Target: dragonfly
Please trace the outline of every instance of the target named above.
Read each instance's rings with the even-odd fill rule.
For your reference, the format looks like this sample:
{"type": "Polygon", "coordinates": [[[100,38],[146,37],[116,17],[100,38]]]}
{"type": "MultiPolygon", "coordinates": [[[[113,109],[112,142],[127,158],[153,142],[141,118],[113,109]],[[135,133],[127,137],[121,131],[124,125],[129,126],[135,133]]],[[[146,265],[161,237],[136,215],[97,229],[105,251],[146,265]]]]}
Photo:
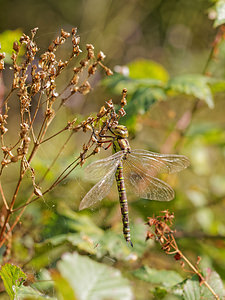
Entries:
{"type": "Polygon", "coordinates": [[[162,173],[176,173],[188,167],[190,163],[188,158],[186,156],[173,154],[162,154],[144,150],[131,150],[128,140],[128,129],[123,125],[118,125],[110,129],[113,136],[111,135],[114,154],[106,158],[98,160],[90,164],[86,169],[89,178],[94,178],[97,182],[84,197],[81,202],[79,208],[81,210],[89,207],[100,201],[108,195],[115,179],[117,184],[123,227],[123,232],[125,240],[132,246],[128,212],[128,203],[125,183],[141,198],[160,201],[171,201],[174,197],[174,191],[168,184],[156,177],[162,173]]]}

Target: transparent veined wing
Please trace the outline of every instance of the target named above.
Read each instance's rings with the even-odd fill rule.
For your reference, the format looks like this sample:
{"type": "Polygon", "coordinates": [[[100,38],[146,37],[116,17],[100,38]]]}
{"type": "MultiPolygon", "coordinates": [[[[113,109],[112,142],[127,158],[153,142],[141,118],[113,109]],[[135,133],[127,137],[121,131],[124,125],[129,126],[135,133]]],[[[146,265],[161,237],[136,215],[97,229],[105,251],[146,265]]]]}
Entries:
{"type": "Polygon", "coordinates": [[[188,158],[186,156],[173,154],[165,154],[155,153],[150,151],[144,150],[132,150],[130,154],[127,156],[130,161],[132,161],[133,164],[137,166],[141,166],[141,168],[146,169],[148,174],[153,176],[157,176],[158,173],[175,173],[180,171],[184,169],[189,166],[190,163],[188,158]]]}
{"type": "Polygon", "coordinates": [[[174,192],[172,188],[167,184],[161,180],[150,175],[149,175],[147,170],[142,168],[142,165],[138,166],[132,163],[129,157],[123,161],[124,170],[125,184],[129,184],[136,194],[142,198],[147,199],[161,201],[171,201],[174,197],[174,192]]]}
{"type": "Polygon", "coordinates": [[[85,179],[89,180],[90,181],[96,181],[104,177],[108,171],[112,169],[119,160],[119,163],[124,155],[124,151],[120,151],[106,158],[99,160],[93,162],[85,168],[85,179]]]}
{"type": "MultiPolygon", "coordinates": [[[[114,161],[114,165],[110,168],[112,169],[107,169],[107,171],[105,174],[97,184],[95,184],[85,196],[82,200],[79,207],[79,210],[81,210],[91,206],[97,202],[102,200],[109,192],[112,186],[115,179],[115,174],[118,166],[122,159],[118,159],[114,161]]],[[[99,160],[95,163],[100,162],[99,160]]]]}

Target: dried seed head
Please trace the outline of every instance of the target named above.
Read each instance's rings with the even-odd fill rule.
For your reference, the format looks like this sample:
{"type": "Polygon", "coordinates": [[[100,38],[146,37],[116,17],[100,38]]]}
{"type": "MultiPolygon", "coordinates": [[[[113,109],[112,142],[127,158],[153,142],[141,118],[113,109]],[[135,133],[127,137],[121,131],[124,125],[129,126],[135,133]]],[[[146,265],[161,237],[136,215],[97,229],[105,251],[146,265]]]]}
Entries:
{"type": "Polygon", "coordinates": [[[18,53],[20,48],[20,47],[17,41],[16,40],[13,44],[13,50],[18,53]]]}
{"type": "Polygon", "coordinates": [[[88,65],[88,61],[84,59],[85,60],[82,60],[81,59],[80,64],[82,67],[86,67],[88,65]]]}
{"type": "Polygon", "coordinates": [[[94,75],[96,73],[97,69],[96,64],[92,64],[94,65],[90,65],[88,69],[88,74],[90,75],[94,75]]]}
{"type": "Polygon", "coordinates": [[[43,195],[41,191],[40,187],[34,186],[34,194],[40,197],[44,196],[43,195]]]}
{"type": "Polygon", "coordinates": [[[102,61],[105,59],[106,55],[101,51],[100,51],[97,56],[97,60],[102,61]]]}
{"type": "Polygon", "coordinates": [[[33,39],[37,32],[39,28],[37,27],[35,27],[35,28],[31,30],[32,38],[33,39]]]}
{"type": "Polygon", "coordinates": [[[100,118],[104,116],[107,111],[105,107],[106,106],[102,106],[100,109],[100,110],[97,115],[98,118],[100,118]]]}
{"type": "Polygon", "coordinates": [[[5,56],[5,52],[1,52],[3,53],[0,53],[0,60],[5,58],[6,54],[5,56]]]}
{"type": "Polygon", "coordinates": [[[75,27],[74,29],[73,27],[71,31],[73,36],[74,35],[77,33],[77,28],[75,27]]]}
{"type": "Polygon", "coordinates": [[[11,162],[13,162],[14,163],[18,161],[20,157],[18,155],[16,156],[11,157],[11,162]]]}
{"type": "Polygon", "coordinates": [[[88,81],[87,81],[78,88],[78,92],[84,95],[88,94],[90,92],[91,88],[91,87],[88,81]]]}
{"type": "Polygon", "coordinates": [[[2,167],[3,166],[5,166],[10,163],[11,163],[11,159],[3,159],[1,162],[2,167]]]}
{"type": "Polygon", "coordinates": [[[126,115],[126,113],[124,109],[122,107],[118,112],[118,114],[122,117],[126,115]]]}
{"type": "Polygon", "coordinates": [[[88,52],[87,57],[89,59],[93,59],[94,57],[94,46],[92,44],[88,44],[87,43],[86,48],[88,52]]]}
{"type": "Polygon", "coordinates": [[[94,150],[94,154],[95,152],[96,154],[100,152],[101,148],[101,146],[96,146],[94,150]]]}
{"type": "Polygon", "coordinates": [[[92,130],[92,127],[90,125],[86,124],[87,125],[83,126],[83,131],[86,132],[89,130],[92,130]]]}
{"type": "Polygon", "coordinates": [[[77,92],[78,92],[79,88],[78,87],[74,87],[70,89],[72,95],[73,94],[77,92]]]}
{"type": "Polygon", "coordinates": [[[110,70],[112,69],[110,69],[106,67],[105,66],[105,71],[107,76],[109,76],[113,75],[113,72],[110,70]]]}
{"type": "Polygon", "coordinates": [[[61,30],[61,36],[66,39],[66,38],[70,37],[70,33],[67,32],[62,29],[61,30]]]}

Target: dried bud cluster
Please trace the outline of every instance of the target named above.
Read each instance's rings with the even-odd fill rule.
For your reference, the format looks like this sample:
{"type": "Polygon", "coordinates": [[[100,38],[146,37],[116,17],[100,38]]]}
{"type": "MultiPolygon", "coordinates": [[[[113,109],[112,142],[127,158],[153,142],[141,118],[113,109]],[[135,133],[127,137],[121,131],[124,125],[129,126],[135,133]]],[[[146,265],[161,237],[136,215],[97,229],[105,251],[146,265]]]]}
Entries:
{"type": "Polygon", "coordinates": [[[3,70],[4,68],[4,63],[5,53],[3,52],[1,53],[0,54],[0,70],[3,70]]]}
{"type": "Polygon", "coordinates": [[[150,239],[154,239],[160,242],[164,251],[169,254],[172,247],[174,251],[174,244],[173,246],[174,240],[173,234],[174,232],[170,227],[173,223],[174,215],[173,213],[169,213],[167,209],[166,211],[161,212],[165,215],[154,217],[150,217],[148,218],[148,222],[146,223],[151,229],[152,230],[147,232],[146,240],[150,239]]]}
{"type": "Polygon", "coordinates": [[[4,115],[0,114],[0,127],[1,135],[3,135],[9,130],[4,126],[7,124],[7,120],[8,116],[7,114],[4,115]]]}

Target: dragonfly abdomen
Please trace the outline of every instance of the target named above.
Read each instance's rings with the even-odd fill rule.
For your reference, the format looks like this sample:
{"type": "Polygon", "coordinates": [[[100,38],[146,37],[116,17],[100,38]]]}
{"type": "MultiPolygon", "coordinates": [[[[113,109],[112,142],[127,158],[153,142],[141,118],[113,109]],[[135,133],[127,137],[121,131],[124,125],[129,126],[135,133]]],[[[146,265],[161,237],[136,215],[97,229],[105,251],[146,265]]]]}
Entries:
{"type": "Polygon", "coordinates": [[[129,220],[128,211],[128,204],[125,185],[123,174],[123,166],[121,162],[118,166],[116,173],[116,178],[119,195],[120,204],[122,217],[123,227],[123,233],[126,241],[132,245],[130,246],[133,246],[132,241],[131,243],[130,232],[129,220]]]}

